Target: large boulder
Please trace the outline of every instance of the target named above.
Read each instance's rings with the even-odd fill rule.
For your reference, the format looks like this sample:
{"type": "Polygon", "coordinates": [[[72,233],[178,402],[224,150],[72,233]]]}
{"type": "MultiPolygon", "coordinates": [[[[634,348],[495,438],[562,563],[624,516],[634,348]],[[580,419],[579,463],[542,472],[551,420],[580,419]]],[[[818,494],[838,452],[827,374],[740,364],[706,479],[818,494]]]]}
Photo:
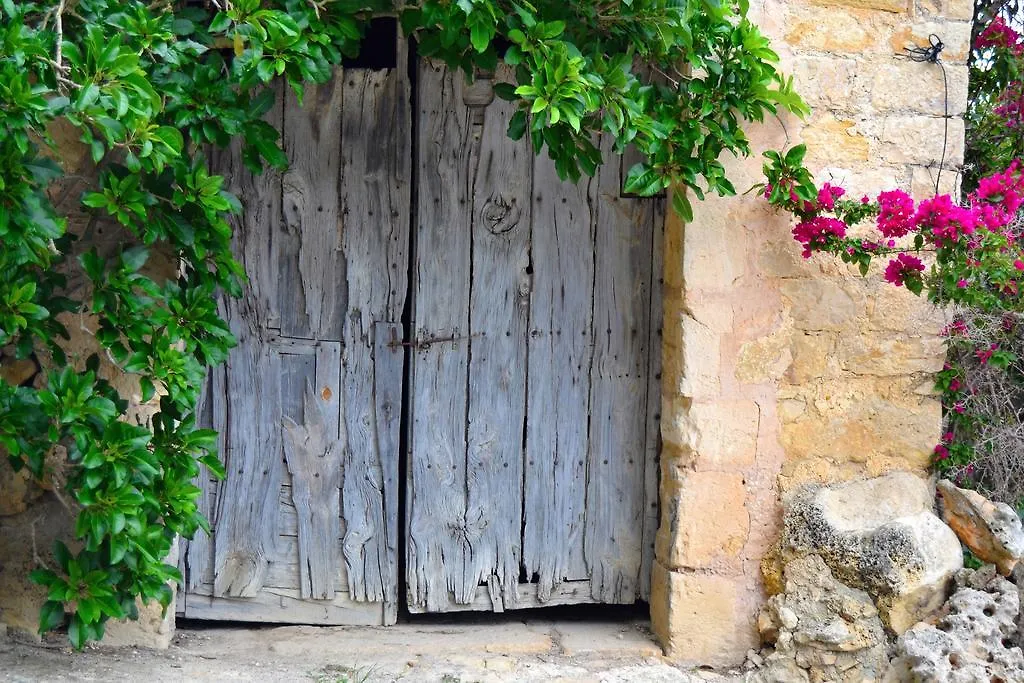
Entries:
{"type": "Polygon", "coordinates": [[[990,501],[976,491],[958,488],[950,481],[944,480],[938,483],[938,490],[941,496],[943,517],[964,544],[982,561],[995,564],[1001,574],[1008,577],[1024,556],[1024,529],[1017,513],[1008,504],[990,501]]]}
{"type": "Polygon", "coordinates": [[[1020,603],[1016,586],[998,575],[993,564],[978,570],[961,570],[955,577],[956,589],[934,623],[919,623],[898,638],[894,656],[884,683],[973,683],[981,681],[1009,683],[1024,680],[1024,656],[1015,641],[1020,603]]]}
{"type": "Polygon", "coordinates": [[[946,599],[953,574],[963,566],[962,550],[956,535],[933,512],[934,494],[927,482],[909,473],[894,473],[882,477],[827,486],[811,485],[795,493],[785,505],[783,537],[779,548],[783,559],[819,555],[837,579],[848,586],[863,589],[874,598],[884,624],[898,635],[940,608],[946,599]]]}
{"type": "Polygon", "coordinates": [[[865,591],[851,588],[838,581],[820,556],[811,555],[789,562],[784,569],[785,592],[771,598],[760,614],[758,626],[764,640],[772,646],[759,657],[757,670],[748,674],[745,680],[751,683],[799,683],[803,681],[833,681],[847,683],[862,683],[880,681],[888,662],[886,635],[873,601],[865,591]]]}

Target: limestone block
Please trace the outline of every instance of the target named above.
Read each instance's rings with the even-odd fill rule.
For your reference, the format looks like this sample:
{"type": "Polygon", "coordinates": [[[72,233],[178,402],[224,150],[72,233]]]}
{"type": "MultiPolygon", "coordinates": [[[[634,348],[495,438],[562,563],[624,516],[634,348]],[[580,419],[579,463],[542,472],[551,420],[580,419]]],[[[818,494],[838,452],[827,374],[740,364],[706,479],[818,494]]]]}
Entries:
{"type": "Polygon", "coordinates": [[[71,543],[72,514],[51,494],[46,494],[20,514],[0,518],[0,621],[7,625],[10,629],[37,637],[39,611],[46,598],[46,589],[28,581],[28,574],[43,563],[51,567],[56,565],[50,551],[55,540],[59,539],[66,543],[71,543]]]}
{"type": "Polygon", "coordinates": [[[834,373],[829,372],[830,359],[834,358],[834,350],[837,336],[833,333],[821,332],[804,332],[793,336],[792,355],[793,360],[788,370],[786,380],[794,384],[803,384],[834,373]]]}
{"type": "Polygon", "coordinates": [[[814,458],[829,458],[838,463],[849,462],[871,463],[872,458],[882,457],[903,463],[902,469],[925,469],[939,434],[942,408],[935,399],[912,396],[912,378],[857,378],[850,377],[793,387],[799,396],[810,408],[797,419],[781,424],[781,441],[786,453],[785,472],[804,460],[814,458]]]}
{"type": "Polygon", "coordinates": [[[775,670],[781,661],[788,660],[807,673],[812,681],[879,681],[888,663],[885,632],[869,593],[842,585],[819,556],[811,555],[791,562],[785,568],[785,592],[771,598],[759,617],[758,626],[764,640],[775,647],[764,656],[768,670],[775,670]]]}
{"type": "Polygon", "coordinates": [[[910,3],[906,0],[812,0],[817,4],[829,7],[848,7],[862,9],[870,9],[898,13],[906,13],[910,8],[910,3]]]}
{"type": "Polygon", "coordinates": [[[963,20],[972,20],[974,11],[974,0],[947,0],[944,4],[944,15],[949,18],[963,20]]]}
{"type": "Polygon", "coordinates": [[[696,398],[714,397],[720,393],[721,374],[720,370],[721,360],[720,350],[721,336],[710,328],[688,315],[683,314],[677,319],[678,329],[675,333],[681,341],[682,348],[678,358],[681,362],[678,391],[685,396],[696,398]]]}
{"type": "Polygon", "coordinates": [[[757,644],[757,633],[740,610],[740,579],[713,575],[671,571],[656,560],[653,567],[651,606],[652,629],[670,659],[680,664],[726,667],[741,663],[747,651],[757,644]]]}
{"type": "Polygon", "coordinates": [[[901,633],[942,606],[954,572],[962,567],[962,554],[957,536],[931,512],[933,496],[928,483],[909,473],[894,473],[884,477],[839,484],[828,487],[808,486],[786,501],[784,516],[783,551],[797,555],[819,554],[839,580],[852,587],[866,589],[876,600],[884,621],[895,633],[901,633]]]}
{"type": "MultiPolygon", "coordinates": [[[[103,647],[117,647],[122,646],[145,647],[155,649],[168,649],[174,635],[175,623],[176,584],[170,583],[174,596],[165,613],[158,603],[143,604],[141,600],[137,602],[139,613],[138,620],[109,621],[106,626],[106,632],[102,643],[103,647]]],[[[176,565],[178,561],[179,544],[176,538],[168,557],[163,561],[168,564],[176,565]]]]}
{"type": "Polygon", "coordinates": [[[976,681],[1024,681],[1024,656],[1015,642],[1020,603],[1016,586],[997,575],[990,565],[977,571],[962,570],[955,576],[956,589],[935,623],[919,623],[898,638],[891,668],[885,678],[885,683],[915,683],[919,681],[932,681],[944,683],[972,683],[976,681]]]}
{"type": "MultiPolygon", "coordinates": [[[[932,197],[936,194],[935,186],[938,168],[915,166],[912,171],[911,194],[915,199],[920,200],[932,197]]],[[[949,194],[955,197],[960,195],[960,184],[961,178],[960,174],[946,170],[944,170],[939,178],[939,189],[938,194],[949,194]]]]}
{"type": "Polygon", "coordinates": [[[686,291],[701,290],[706,291],[727,290],[746,273],[747,240],[736,214],[744,213],[740,209],[746,208],[740,199],[709,197],[705,202],[709,205],[695,214],[694,221],[686,226],[684,236],[683,269],[686,291]]]}
{"type": "Polygon", "coordinates": [[[906,47],[928,47],[930,43],[929,37],[934,34],[940,37],[945,47],[941,57],[948,64],[964,63],[970,47],[971,21],[952,21],[932,18],[928,20],[916,22],[911,25],[904,25],[897,31],[892,31],[886,34],[890,36],[889,45],[893,53],[902,53],[906,47]]]}
{"type": "Polygon", "coordinates": [[[738,381],[746,383],[778,382],[793,363],[793,332],[791,319],[787,314],[778,327],[766,336],[745,343],[740,347],[734,372],[738,381]]]}
{"type": "Polygon", "coordinates": [[[920,63],[893,57],[887,61],[871,62],[860,66],[872,75],[871,92],[871,103],[879,113],[910,112],[938,116],[945,115],[947,104],[942,68],[946,69],[946,80],[948,84],[948,113],[952,116],[960,116],[967,110],[967,67],[953,64],[941,66],[930,63],[920,63]]]}
{"type": "Polygon", "coordinates": [[[785,280],[781,285],[782,296],[791,304],[791,313],[795,329],[816,331],[825,330],[838,331],[851,328],[855,323],[855,318],[859,309],[858,302],[839,283],[821,277],[813,279],[785,280]]]}
{"type": "Polygon", "coordinates": [[[663,521],[656,537],[656,556],[668,569],[695,568],[707,568],[720,561],[736,558],[746,543],[750,528],[750,518],[746,506],[746,490],[742,475],[734,472],[697,471],[662,481],[662,499],[666,508],[663,512],[663,521]]]}
{"type": "Polygon", "coordinates": [[[865,161],[869,158],[870,140],[858,130],[856,121],[825,115],[816,118],[802,132],[803,138],[808,148],[807,156],[808,162],[835,163],[847,163],[859,161],[865,161]]]}
{"type": "MultiPolygon", "coordinates": [[[[884,161],[926,165],[936,165],[942,157],[944,133],[946,121],[940,117],[916,116],[893,116],[883,120],[880,140],[874,158],[884,161]]],[[[963,159],[964,147],[964,125],[961,119],[950,119],[945,159],[947,167],[957,164],[963,159]]]]}
{"type": "Polygon", "coordinates": [[[5,453],[0,452],[0,517],[15,515],[26,511],[33,502],[43,495],[43,490],[25,467],[19,471],[15,472],[5,453]]]}
{"type": "Polygon", "coordinates": [[[840,58],[830,54],[826,56],[802,56],[794,59],[789,70],[793,77],[796,89],[810,105],[825,106],[831,108],[849,109],[854,103],[855,94],[854,89],[857,66],[855,60],[840,58]]]}
{"type": "Polygon", "coordinates": [[[838,53],[860,53],[880,50],[885,36],[891,35],[903,18],[900,14],[880,10],[838,11],[833,7],[801,5],[788,8],[789,20],[784,41],[797,48],[838,53]]]}
{"type": "Polygon", "coordinates": [[[943,518],[967,547],[982,561],[993,563],[1004,576],[1009,576],[1024,556],[1024,530],[1020,519],[1015,510],[1005,503],[990,501],[976,491],[958,488],[949,480],[941,480],[937,486],[943,503],[942,510],[943,518]]]}
{"type": "Polygon", "coordinates": [[[734,400],[736,401],[694,402],[688,411],[687,422],[692,446],[696,456],[698,469],[726,471],[736,471],[748,467],[754,463],[757,447],[757,439],[760,420],[760,409],[756,402],[748,400],[734,400]]]}
{"type": "Polygon", "coordinates": [[[945,343],[939,336],[911,337],[904,335],[885,336],[874,333],[864,334],[847,334],[839,336],[836,351],[836,356],[842,369],[855,374],[888,377],[904,374],[921,373],[935,373],[942,369],[945,359],[945,343]]]}

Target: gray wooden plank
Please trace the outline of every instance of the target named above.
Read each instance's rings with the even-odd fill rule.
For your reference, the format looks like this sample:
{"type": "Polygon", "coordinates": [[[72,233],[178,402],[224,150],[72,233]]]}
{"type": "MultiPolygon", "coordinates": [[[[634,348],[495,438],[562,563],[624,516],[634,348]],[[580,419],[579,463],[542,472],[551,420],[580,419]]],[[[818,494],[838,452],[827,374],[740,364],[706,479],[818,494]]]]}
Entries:
{"type": "Polygon", "coordinates": [[[530,330],[528,365],[525,483],[524,565],[528,575],[538,575],[538,599],[544,603],[562,581],[590,578],[583,553],[586,486],[587,430],[592,334],[593,250],[596,182],[585,178],[577,185],[561,182],[549,158],[537,158],[534,167],[532,250],[533,280],[530,307],[530,330]]]}
{"type": "Polygon", "coordinates": [[[648,352],[649,356],[647,406],[646,456],[644,463],[645,494],[644,501],[643,549],[640,576],[640,599],[650,600],[652,570],[655,551],[655,539],[660,519],[659,496],[661,438],[661,392],[663,307],[664,237],[666,201],[658,198],[653,205],[652,226],[651,280],[651,305],[648,352]]]}
{"type": "MultiPolygon", "coordinates": [[[[598,171],[598,203],[595,243],[594,310],[594,355],[590,380],[590,444],[588,460],[585,554],[591,574],[593,598],[604,603],[632,603],[636,600],[642,555],[645,486],[644,468],[647,452],[647,405],[649,357],[652,200],[620,198],[621,183],[618,168],[606,165],[598,171]]],[[[611,159],[611,140],[604,138],[601,151],[611,159]]]]}
{"type": "Polygon", "coordinates": [[[298,423],[288,416],[284,416],[284,453],[292,481],[292,494],[297,516],[300,585],[302,597],[328,601],[334,597],[333,576],[337,573],[338,558],[336,541],[339,536],[341,465],[341,444],[339,440],[338,381],[340,374],[340,343],[322,343],[322,359],[318,357],[318,375],[316,388],[308,382],[304,396],[304,422],[298,423]]]}
{"type": "Polygon", "coordinates": [[[239,599],[212,596],[213,587],[205,583],[192,591],[186,607],[186,617],[195,619],[326,625],[362,625],[371,626],[381,624],[382,605],[378,603],[360,603],[352,601],[339,592],[332,601],[308,601],[302,599],[297,589],[266,588],[251,598],[239,599]]]}
{"type": "Polygon", "coordinates": [[[480,145],[473,139],[469,113],[462,101],[462,78],[438,63],[422,60],[419,65],[419,102],[421,121],[417,154],[419,185],[415,295],[416,340],[451,339],[418,347],[413,352],[413,399],[412,456],[408,471],[408,512],[407,575],[408,603],[436,611],[446,607],[450,594],[457,605],[472,601],[476,586],[464,578],[472,569],[472,545],[480,538],[483,520],[466,520],[466,438],[470,277],[470,241],[472,189],[467,171],[474,168],[480,145]]]}
{"type": "MultiPolygon", "coordinates": [[[[389,558],[397,558],[399,534],[398,505],[399,467],[402,406],[402,385],[404,374],[404,349],[400,344],[402,337],[402,325],[398,323],[377,323],[374,327],[374,392],[377,450],[380,458],[384,480],[385,524],[387,553],[389,558]]],[[[386,578],[384,596],[385,600],[384,623],[388,625],[396,623],[398,614],[398,562],[389,561],[386,578]]]]}
{"type": "MultiPolygon", "coordinates": [[[[182,591],[182,595],[187,594],[187,589],[195,587],[205,572],[212,572],[213,550],[213,529],[216,525],[215,510],[216,491],[220,483],[214,480],[205,465],[200,465],[200,472],[195,483],[202,491],[198,503],[198,512],[204,516],[210,524],[211,530],[209,534],[202,530],[198,530],[193,538],[187,541],[181,553],[185,566],[186,591],[182,591]]],[[[225,422],[226,401],[224,392],[225,370],[223,364],[209,369],[197,411],[197,424],[202,428],[220,428],[225,422]]],[[[218,431],[217,442],[217,456],[223,459],[224,449],[224,431],[218,431]]]]}
{"type": "MultiPolygon", "coordinates": [[[[587,580],[566,581],[551,589],[542,601],[539,596],[539,584],[534,583],[522,584],[518,587],[519,597],[514,605],[504,605],[510,609],[532,609],[563,605],[590,604],[594,603],[588,579],[587,580]]],[[[472,600],[467,604],[449,604],[446,608],[445,612],[498,611],[487,586],[478,586],[472,600]]],[[[410,606],[410,613],[416,614],[427,612],[422,607],[410,606]]]]}
{"type": "Polygon", "coordinates": [[[284,277],[280,278],[279,297],[282,335],[315,339],[340,340],[346,303],[346,266],[341,244],[338,182],[341,164],[341,123],[343,115],[343,73],[339,67],[331,80],[323,84],[306,86],[302,106],[291,88],[287,89],[284,106],[283,148],[288,157],[289,167],[283,177],[282,205],[284,221],[280,262],[284,277]]]}
{"type": "MultiPolygon", "coordinates": [[[[344,350],[342,387],[346,438],[343,513],[346,523],[344,554],[352,599],[394,603],[397,590],[397,537],[389,534],[387,506],[392,506],[397,520],[397,464],[389,461],[387,477],[384,461],[397,455],[381,453],[379,417],[376,413],[373,327],[376,322],[400,322],[407,292],[411,177],[411,132],[410,89],[405,67],[406,43],[399,37],[399,68],[384,70],[350,70],[345,72],[343,87],[341,204],[343,215],[343,246],[347,261],[347,286],[349,297],[343,334],[344,350]]],[[[387,374],[390,395],[401,395],[401,370],[397,375],[387,374]]],[[[397,617],[392,605],[387,619],[397,617]]]]}
{"type": "MultiPolygon", "coordinates": [[[[280,439],[279,356],[263,341],[270,322],[276,315],[278,268],[273,236],[281,230],[281,175],[269,169],[256,177],[245,171],[240,161],[239,147],[235,144],[218,164],[247,209],[244,215],[234,226],[233,249],[248,274],[241,299],[226,298],[222,301],[223,315],[239,344],[231,351],[225,366],[225,397],[230,403],[224,426],[224,460],[227,473],[218,502],[218,524],[214,547],[214,584],[217,595],[252,597],[258,592],[267,568],[267,556],[276,536],[276,502],[283,473],[280,439]]],[[[266,117],[274,126],[281,126],[282,107],[276,105],[266,117]]]]}
{"type": "MultiPolygon", "coordinates": [[[[464,595],[484,581],[491,587],[493,609],[515,608],[522,553],[522,523],[523,423],[525,414],[526,354],[529,309],[530,207],[533,155],[528,137],[514,143],[507,136],[508,122],[516,110],[513,104],[496,97],[490,105],[473,109],[473,136],[480,148],[475,166],[467,169],[472,193],[472,279],[469,321],[469,392],[466,485],[467,492],[466,527],[480,529],[476,538],[470,537],[472,566],[461,577],[464,595]]],[[[509,68],[496,76],[508,82],[515,79],[509,68]]],[[[487,81],[479,80],[473,87],[478,92],[487,92],[487,81]]]]}

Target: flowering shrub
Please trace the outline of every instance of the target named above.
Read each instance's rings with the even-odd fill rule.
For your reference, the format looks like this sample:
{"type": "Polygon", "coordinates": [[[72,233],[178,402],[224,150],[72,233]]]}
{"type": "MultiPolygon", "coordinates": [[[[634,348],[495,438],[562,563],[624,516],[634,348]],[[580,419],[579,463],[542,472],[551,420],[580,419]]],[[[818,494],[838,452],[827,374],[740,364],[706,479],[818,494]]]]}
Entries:
{"type": "Polygon", "coordinates": [[[802,163],[805,150],[801,145],[786,154],[766,152],[764,197],[773,205],[795,215],[794,237],[802,246],[805,259],[817,252],[832,253],[866,274],[873,259],[887,259],[884,280],[941,304],[952,304],[961,312],[945,332],[952,361],[940,372],[936,382],[946,408],[945,432],[933,455],[934,467],[966,485],[976,486],[1016,502],[1024,482],[1008,473],[1024,474],[1024,405],[1018,388],[1024,381],[1024,343],[1018,341],[1024,328],[1024,236],[1017,216],[1024,200],[1024,164],[1017,159],[1004,171],[982,178],[963,206],[946,194],[916,202],[902,190],[883,191],[875,198],[845,199],[845,189],[827,184],[817,188],[802,163]],[[1012,423],[1015,439],[992,427],[1012,423]],[[1010,451],[1020,457],[1005,458],[1010,451]]]}

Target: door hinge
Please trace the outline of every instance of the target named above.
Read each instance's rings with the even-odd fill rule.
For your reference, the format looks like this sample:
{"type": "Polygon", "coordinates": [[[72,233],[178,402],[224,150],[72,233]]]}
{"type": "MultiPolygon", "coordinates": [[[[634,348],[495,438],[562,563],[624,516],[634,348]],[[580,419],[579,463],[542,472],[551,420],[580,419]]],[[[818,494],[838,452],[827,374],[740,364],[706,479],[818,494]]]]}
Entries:
{"type": "Polygon", "coordinates": [[[402,341],[398,339],[396,330],[392,327],[391,334],[391,339],[387,345],[389,348],[404,347],[420,350],[429,348],[432,344],[450,343],[454,344],[458,342],[485,336],[485,332],[481,332],[469,335],[453,335],[441,337],[430,337],[409,341],[402,341]]]}

